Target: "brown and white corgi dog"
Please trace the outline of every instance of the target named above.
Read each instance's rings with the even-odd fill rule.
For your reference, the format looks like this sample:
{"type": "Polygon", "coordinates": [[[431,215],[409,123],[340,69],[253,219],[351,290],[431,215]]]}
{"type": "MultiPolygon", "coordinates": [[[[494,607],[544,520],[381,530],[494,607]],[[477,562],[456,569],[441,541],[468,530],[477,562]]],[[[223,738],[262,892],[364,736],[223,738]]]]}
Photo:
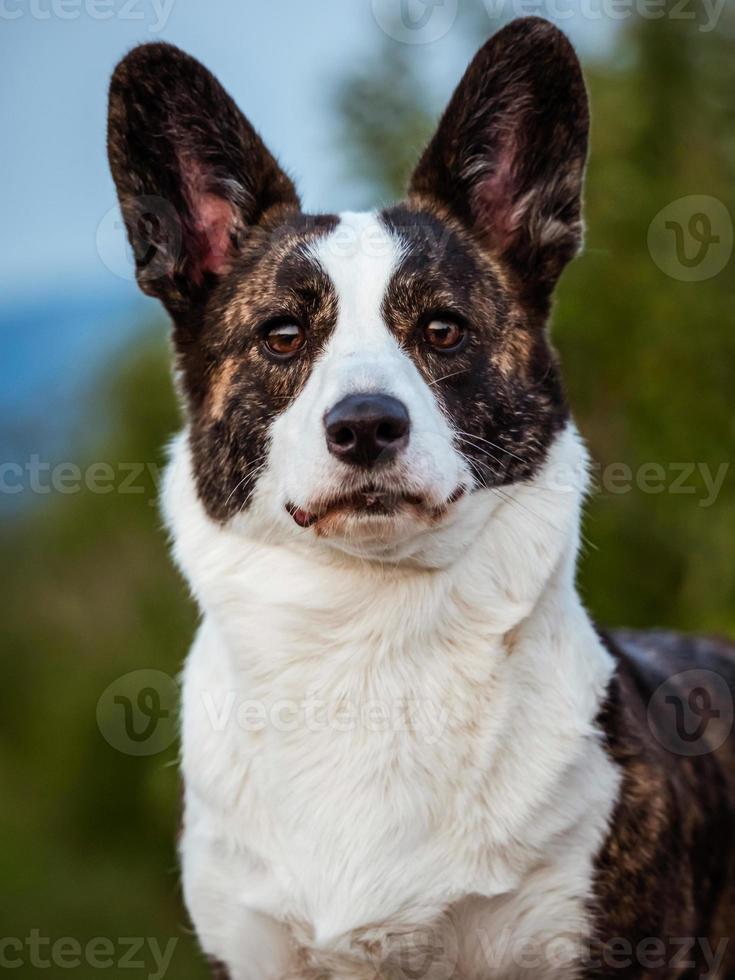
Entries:
{"type": "Polygon", "coordinates": [[[109,155],[143,290],[161,299],[171,316],[186,428],[174,443],[163,499],[176,557],[201,608],[202,621],[183,674],[184,823],[181,847],[186,902],[203,949],[234,980],[411,978],[429,980],[735,976],[733,875],[732,650],[713,642],[634,633],[604,640],[591,623],[574,586],[587,457],[568,409],[546,326],[554,284],[582,241],[581,196],[588,141],[588,102],[578,59],[563,33],[539,18],[515,20],[486,43],[467,70],[416,169],[403,203],[375,213],[304,215],[292,183],[216,79],[198,62],[169,44],[138,46],[116,67],[110,91],[109,155]]]}

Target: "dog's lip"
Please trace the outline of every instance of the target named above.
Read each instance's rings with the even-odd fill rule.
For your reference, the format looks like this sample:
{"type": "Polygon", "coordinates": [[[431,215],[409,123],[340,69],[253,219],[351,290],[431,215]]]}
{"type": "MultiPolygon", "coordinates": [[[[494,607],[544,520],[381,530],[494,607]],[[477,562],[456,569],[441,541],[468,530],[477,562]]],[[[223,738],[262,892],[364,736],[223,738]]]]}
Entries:
{"type": "Polygon", "coordinates": [[[286,508],[296,524],[303,528],[308,528],[318,520],[318,515],[315,513],[311,513],[294,505],[288,504],[286,508]]]}
{"type": "Polygon", "coordinates": [[[324,517],[336,511],[354,511],[362,516],[375,517],[388,517],[403,503],[419,508],[423,506],[436,514],[440,514],[465,494],[465,486],[459,485],[441,506],[429,508],[424,497],[404,491],[379,488],[369,486],[330,500],[312,510],[306,509],[291,503],[286,504],[286,509],[296,524],[303,528],[311,527],[324,517]]]}

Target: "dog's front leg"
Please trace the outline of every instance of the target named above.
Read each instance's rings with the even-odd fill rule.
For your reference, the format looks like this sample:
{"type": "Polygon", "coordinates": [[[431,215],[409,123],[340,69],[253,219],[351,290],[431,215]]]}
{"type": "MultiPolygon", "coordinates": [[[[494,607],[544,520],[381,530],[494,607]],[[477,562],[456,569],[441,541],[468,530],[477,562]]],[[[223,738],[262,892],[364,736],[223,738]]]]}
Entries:
{"type": "Polygon", "coordinates": [[[213,980],[309,980],[317,979],[303,975],[299,967],[299,961],[290,937],[285,928],[275,921],[246,909],[235,917],[228,913],[226,925],[221,918],[218,923],[206,916],[199,915],[194,919],[200,942],[211,963],[213,980]]]}
{"type": "Polygon", "coordinates": [[[185,828],[182,840],[182,875],[186,905],[202,949],[213,965],[213,976],[219,980],[279,980],[297,965],[296,945],[289,929],[284,924],[252,907],[243,897],[243,883],[248,881],[249,862],[241,855],[227,853],[205,833],[199,833],[192,820],[185,828]]]}

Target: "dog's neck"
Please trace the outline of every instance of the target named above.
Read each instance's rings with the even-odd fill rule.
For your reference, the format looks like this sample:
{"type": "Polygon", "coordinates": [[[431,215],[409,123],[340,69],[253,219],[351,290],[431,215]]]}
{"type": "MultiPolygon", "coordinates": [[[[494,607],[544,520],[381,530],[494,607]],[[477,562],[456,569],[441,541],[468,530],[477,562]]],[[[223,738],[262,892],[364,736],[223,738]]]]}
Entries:
{"type": "Polygon", "coordinates": [[[252,514],[226,528],[213,523],[196,499],[184,436],[175,445],[164,496],[165,511],[173,534],[175,555],[205,615],[212,618],[237,654],[241,667],[251,661],[256,673],[276,676],[283,664],[319,662],[333,670],[345,656],[353,668],[374,669],[376,657],[420,657],[420,650],[465,647],[476,651],[497,649],[533,621],[537,634],[539,607],[543,607],[543,632],[564,631],[567,615],[578,621],[582,615],[574,585],[580,515],[586,480],[586,453],[572,426],[559,435],[542,470],[533,481],[498,491],[482,491],[459,503],[454,521],[415,541],[400,560],[371,561],[344,555],[307,534],[285,535],[259,523],[257,500],[252,514]],[[553,602],[553,617],[548,616],[547,603],[553,602]]]}

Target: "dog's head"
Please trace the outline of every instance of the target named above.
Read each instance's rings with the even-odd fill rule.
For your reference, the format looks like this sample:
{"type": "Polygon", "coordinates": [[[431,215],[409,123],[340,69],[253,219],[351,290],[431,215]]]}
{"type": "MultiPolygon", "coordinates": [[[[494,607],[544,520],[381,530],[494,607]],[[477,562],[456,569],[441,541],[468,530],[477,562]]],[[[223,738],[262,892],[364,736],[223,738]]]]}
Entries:
{"type": "Polygon", "coordinates": [[[201,64],[174,47],[156,43],[134,49],[114,72],[110,94],[109,155],[142,289],[162,300],[173,319],[178,374],[187,409],[191,460],[199,497],[210,517],[223,523],[256,514],[288,534],[315,535],[348,549],[382,548],[449,522],[462,497],[532,478],[568,417],[559,372],[545,329],[553,286],[581,242],[581,188],[588,134],[587,98],[577,58],[565,37],[548,22],[533,17],[511,23],[481,48],[458,87],[432,140],[418,163],[404,203],[374,214],[310,215],[302,213],[295,188],[225,91],[201,64]]]}

